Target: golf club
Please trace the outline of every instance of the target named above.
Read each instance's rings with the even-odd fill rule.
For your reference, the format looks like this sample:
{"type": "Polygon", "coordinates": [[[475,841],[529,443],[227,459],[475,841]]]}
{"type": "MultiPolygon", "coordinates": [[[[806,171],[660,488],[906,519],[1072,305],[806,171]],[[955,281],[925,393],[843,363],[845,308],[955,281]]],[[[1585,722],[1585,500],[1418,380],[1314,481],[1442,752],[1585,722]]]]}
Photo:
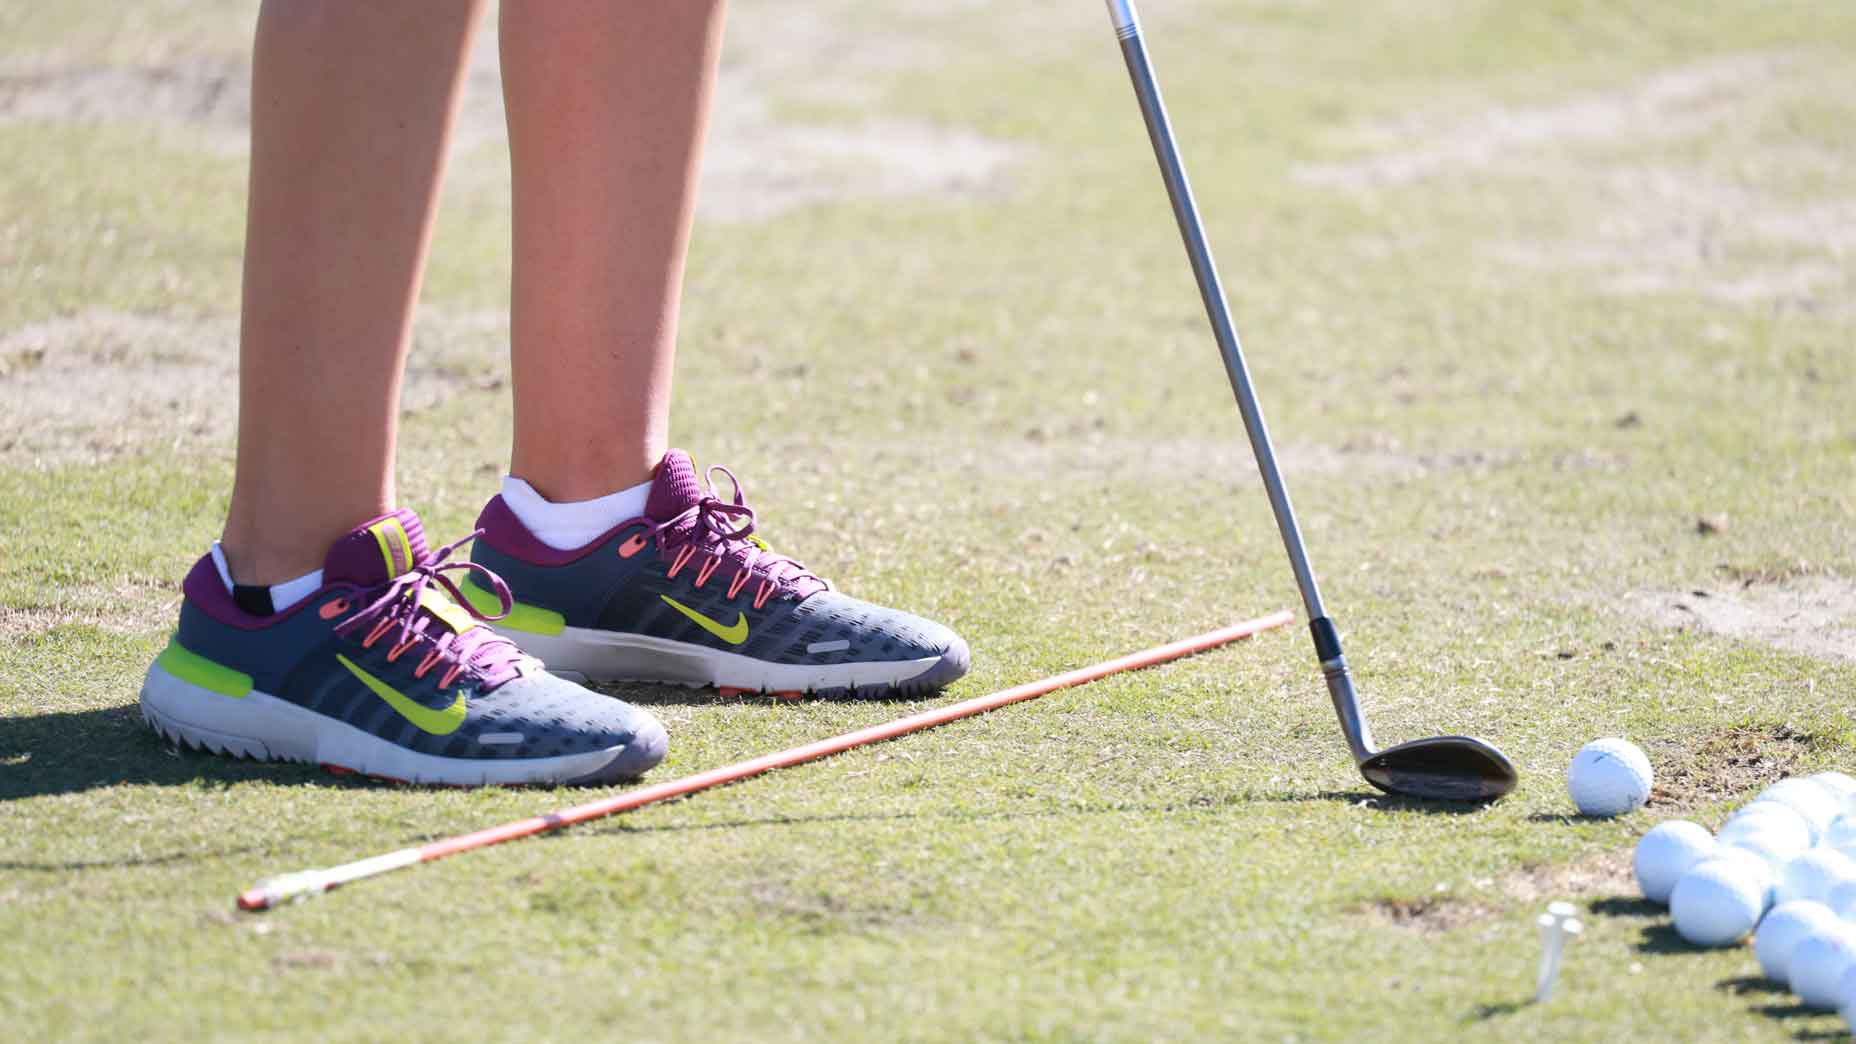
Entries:
{"type": "Polygon", "coordinates": [[[1175,660],[1288,624],[1294,614],[1281,610],[1268,615],[1000,691],[781,751],[625,792],[569,808],[399,850],[329,868],[290,873],[265,880],[238,896],[239,908],[256,912],[316,896],[345,884],[452,855],[570,826],[745,779],[768,771],[818,760],[850,749],[903,736],[1112,675],[1175,660]]]}
{"type": "Polygon", "coordinates": [[[1487,742],[1464,736],[1444,736],[1415,740],[1378,751],[1359,705],[1337,631],[1324,608],[1251,382],[1242,350],[1174,139],[1141,33],[1133,0],[1107,0],[1107,5],[1198,285],[1309,618],[1314,643],[1332,700],[1354,760],[1367,781],[1387,792],[1422,798],[1465,801],[1490,800],[1509,793],[1517,782],[1517,771],[1506,756],[1487,742]]]}

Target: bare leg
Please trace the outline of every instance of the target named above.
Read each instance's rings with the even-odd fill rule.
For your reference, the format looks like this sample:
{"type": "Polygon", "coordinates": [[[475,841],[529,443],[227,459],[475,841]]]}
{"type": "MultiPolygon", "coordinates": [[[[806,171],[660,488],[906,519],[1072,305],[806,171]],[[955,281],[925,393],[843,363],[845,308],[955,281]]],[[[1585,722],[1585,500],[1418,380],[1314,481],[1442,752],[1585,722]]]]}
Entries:
{"type": "Polygon", "coordinates": [[[500,44],[512,155],[514,202],[512,345],[515,421],[512,472],[552,500],[586,500],[644,481],[667,447],[669,400],[680,294],[698,166],[723,24],[721,0],[643,0],[621,4],[592,0],[503,5],[500,44]]]}
{"type": "Polygon", "coordinates": [[[239,583],[270,584],[316,569],[330,543],[350,528],[394,506],[393,460],[401,374],[429,242],[439,179],[482,0],[363,0],[309,4],[266,0],[259,18],[254,53],[251,173],[241,326],[239,427],[236,478],[222,545],[239,583]]]}

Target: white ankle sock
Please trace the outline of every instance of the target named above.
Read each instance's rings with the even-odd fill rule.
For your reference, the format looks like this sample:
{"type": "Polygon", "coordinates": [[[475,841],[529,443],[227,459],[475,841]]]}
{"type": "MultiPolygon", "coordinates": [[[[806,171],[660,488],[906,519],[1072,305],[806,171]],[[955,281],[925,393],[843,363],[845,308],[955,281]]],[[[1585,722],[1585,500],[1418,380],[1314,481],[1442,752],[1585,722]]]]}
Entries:
{"type": "Polygon", "coordinates": [[[644,514],[652,483],[647,481],[626,489],[590,500],[557,503],[546,499],[524,480],[509,475],[502,482],[501,496],[508,507],[539,541],[557,550],[577,550],[621,523],[644,514]]]}
{"type": "Polygon", "coordinates": [[[220,543],[216,540],[210,547],[210,554],[218,574],[228,591],[241,606],[254,615],[270,615],[284,611],[323,587],[323,570],[319,569],[282,583],[266,586],[237,585],[234,581],[220,543]],[[261,602],[251,602],[251,592],[263,592],[269,603],[269,612],[253,611],[262,608],[261,602]]]}

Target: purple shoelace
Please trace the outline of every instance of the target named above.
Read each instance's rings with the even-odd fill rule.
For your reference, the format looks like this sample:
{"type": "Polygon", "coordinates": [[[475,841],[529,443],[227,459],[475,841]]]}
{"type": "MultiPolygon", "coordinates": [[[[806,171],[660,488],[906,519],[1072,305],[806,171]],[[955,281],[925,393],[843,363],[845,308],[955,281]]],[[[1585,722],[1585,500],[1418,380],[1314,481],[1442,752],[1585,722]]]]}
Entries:
{"type": "MultiPolygon", "coordinates": [[[[707,469],[705,494],[694,504],[666,521],[655,524],[654,534],[661,550],[687,544],[691,549],[707,551],[720,560],[734,563],[738,582],[731,585],[731,591],[740,589],[740,581],[757,572],[769,587],[755,599],[758,606],[774,588],[805,595],[831,586],[793,558],[775,553],[754,534],[756,515],[745,503],[744,486],[731,470],[718,464],[707,469]],[[714,477],[717,472],[727,477],[733,489],[732,501],[717,496],[714,477]]],[[[672,567],[672,575],[681,569],[688,556],[680,556],[678,564],[672,567]]]]}
{"type": "Polygon", "coordinates": [[[446,687],[462,672],[471,671],[483,678],[485,691],[517,677],[520,666],[533,661],[510,640],[489,627],[471,627],[458,633],[420,604],[429,586],[435,585],[469,617],[489,623],[506,617],[515,604],[507,584],[491,570],[473,561],[445,561],[454,551],[481,535],[481,529],[426,556],[407,571],[377,587],[366,590],[360,597],[373,599],[334,628],[336,634],[349,635],[368,622],[374,623],[363,643],[370,646],[398,625],[396,641],[387,659],[394,660],[420,642],[429,645],[414,675],[421,677],[441,662],[448,665],[439,687],[446,687]],[[446,572],[461,570],[466,576],[477,574],[498,599],[502,611],[492,617],[478,611],[446,572]]]}

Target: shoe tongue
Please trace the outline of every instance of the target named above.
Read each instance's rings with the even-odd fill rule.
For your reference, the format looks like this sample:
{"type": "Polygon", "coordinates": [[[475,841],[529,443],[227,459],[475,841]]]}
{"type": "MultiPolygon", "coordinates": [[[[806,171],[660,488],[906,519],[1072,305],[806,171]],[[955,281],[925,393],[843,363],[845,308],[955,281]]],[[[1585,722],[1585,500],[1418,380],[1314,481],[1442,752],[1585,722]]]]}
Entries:
{"type": "Polygon", "coordinates": [[[657,468],[644,513],[654,521],[663,522],[675,517],[701,501],[704,492],[691,458],[684,451],[673,449],[667,452],[657,468]]]}
{"type": "Polygon", "coordinates": [[[430,556],[420,520],[411,510],[400,509],[364,524],[332,544],[325,560],[324,582],[342,582],[364,587],[377,586],[407,572],[430,556]]]}
{"type": "MultiPolygon", "coordinates": [[[[674,449],[667,452],[657,468],[644,513],[658,523],[666,522],[701,502],[707,493],[689,455],[683,451],[674,449]]],[[[796,572],[803,573],[803,567],[794,564],[775,570],[788,578],[778,581],[783,588],[803,598],[828,586],[821,580],[808,574],[797,577],[791,575],[796,572]]],[[[766,549],[755,537],[726,542],[726,558],[738,569],[743,567],[756,548],[766,549]]],[[[695,532],[697,523],[690,519],[672,530],[676,539],[687,539],[695,532]]]]}

